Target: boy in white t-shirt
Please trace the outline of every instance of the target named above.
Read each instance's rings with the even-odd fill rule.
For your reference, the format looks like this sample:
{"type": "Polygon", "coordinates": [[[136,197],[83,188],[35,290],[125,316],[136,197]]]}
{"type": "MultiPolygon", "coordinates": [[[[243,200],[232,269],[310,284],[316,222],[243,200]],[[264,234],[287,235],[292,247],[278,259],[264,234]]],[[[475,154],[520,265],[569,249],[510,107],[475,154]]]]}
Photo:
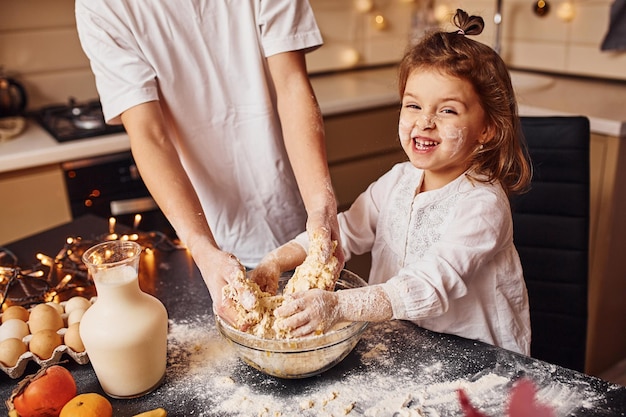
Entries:
{"type": "Polygon", "coordinates": [[[328,258],[333,248],[331,241],[339,239],[335,201],[326,160],[322,117],[306,71],[305,53],[320,46],[322,38],[307,0],[173,1],[77,0],[75,12],[80,41],[90,61],[107,122],[124,124],[129,136],[133,155],[143,179],[155,200],[191,253],[211,294],[216,312],[225,316],[229,314],[221,299],[221,288],[247,266],[253,268],[263,255],[304,230],[324,234],[328,258]]]}

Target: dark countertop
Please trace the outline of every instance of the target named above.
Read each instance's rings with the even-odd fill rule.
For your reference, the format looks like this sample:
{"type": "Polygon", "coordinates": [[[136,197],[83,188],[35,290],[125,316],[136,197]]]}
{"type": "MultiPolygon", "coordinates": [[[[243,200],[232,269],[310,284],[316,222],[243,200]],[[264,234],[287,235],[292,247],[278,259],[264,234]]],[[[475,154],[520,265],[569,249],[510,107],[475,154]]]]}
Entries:
{"type": "MultiPolygon", "coordinates": [[[[539,400],[553,406],[557,416],[626,416],[626,388],[577,372],[474,341],[424,330],[410,323],[399,321],[370,325],[353,352],[341,363],[319,376],[300,380],[285,380],[265,375],[243,363],[220,337],[214,325],[209,294],[188,252],[184,250],[156,251],[153,261],[142,260],[141,288],[162,300],[168,311],[170,322],[168,365],[165,382],[155,391],[139,399],[125,400],[111,399],[115,417],[126,417],[158,407],[166,408],[170,417],[207,416],[318,416],[345,415],[390,416],[394,415],[461,416],[455,390],[463,386],[474,405],[493,417],[501,416],[512,382],[524,376],[537,384],[539,400]]],[[[56,254],[69,235],[92,239],[107,232],[107,220],[88,216],[44,233],[7,245],[25,267],[35,263],[35,253],[56,254]]],[[[67,365],[77,381],[79,392],[102,392],[90,364],[80,365],[69,359],[67,365]]],[[[0,400],[5,401],[18,381],[0,373],[0,400]]],[[[36,372],[36,364],[27,366],[27,373],[36,372]]]]}

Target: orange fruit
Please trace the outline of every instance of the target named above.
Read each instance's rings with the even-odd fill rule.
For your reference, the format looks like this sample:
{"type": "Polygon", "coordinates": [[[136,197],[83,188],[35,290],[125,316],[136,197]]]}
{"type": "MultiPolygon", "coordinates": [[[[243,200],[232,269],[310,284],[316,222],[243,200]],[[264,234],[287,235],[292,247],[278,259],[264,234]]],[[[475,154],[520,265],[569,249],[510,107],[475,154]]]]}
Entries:
{"type": "Polygon", "coordinates": [[[107,398],[97,393],[84,393],[76,396],[64,405],[58,417],[112,417],[113,412],[111,403],[107,398]]]}

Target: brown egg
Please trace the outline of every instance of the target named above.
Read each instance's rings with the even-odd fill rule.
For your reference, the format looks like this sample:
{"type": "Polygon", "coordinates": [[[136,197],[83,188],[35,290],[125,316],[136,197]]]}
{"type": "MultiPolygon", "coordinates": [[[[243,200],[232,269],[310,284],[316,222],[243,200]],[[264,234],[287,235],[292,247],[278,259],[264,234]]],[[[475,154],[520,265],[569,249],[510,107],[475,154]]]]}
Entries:
{"type": "Polygon", "coordinates": [[[65,305],[65,313],[70,314],[75,310],[86,310],[91,306],[91,302],[87,298],[80,296],[74,296],[67,301],[65,305]]]}
{"type": "Polygon", "coordinates": [[[15,366],[19,358],[23,353],[27,352],[27,347],[25,343],[20,339],[14,338],[4,339],[0,344],[0,363],[5,366],[11,368],[15,366]]]}
{"type": "Polygon", "coordinates": [[[74,323],[68,327],[66,332],[64,336],[64,344],[74,351],[79,353],[85,351],[84,345],[80,336],[79,327],[80,323],[74,323]]]}
{"type": "Polygon", "coordinates": [[[61,304],[54,302],[47,302],[46,304],[51,306],[57,310],[61,316],[64,312],[64,308],[61,304]]]}
{"type": "Polygon", "coordinates": [[[33,334],[29,344],[29,350],[35,355],[41,359],[44,360],[51,358],[55,349],[62,344],[62,338],[56,331],[49,329],[43,329],[33,334]]]}
{"type": "Polygon", "coordinates": [[[44,329],[48,329],[56,331],[64,327],[64,322],[60,313],[52,306],[45,304],[38,304],[32,309],[31,309],[28,323],[31,333],[34,334],[44,329]]]}
{"type": "Polygon", "coordinates": [[[29,317],[29,313],[27,309],[22,306],[17,305],[13,305],[6,308],[2,315],[2,323],[10,319],[18,319],[27,322],[29,317]]]}

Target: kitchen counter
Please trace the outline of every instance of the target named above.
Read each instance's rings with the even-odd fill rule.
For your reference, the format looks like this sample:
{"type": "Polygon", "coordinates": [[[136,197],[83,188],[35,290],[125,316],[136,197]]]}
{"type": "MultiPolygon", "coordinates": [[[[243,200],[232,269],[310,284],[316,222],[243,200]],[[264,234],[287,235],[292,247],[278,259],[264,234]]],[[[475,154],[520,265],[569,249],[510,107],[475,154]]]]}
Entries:
{"type": "Polygon", "coordinates": [[[28,119],[25,131],[21,135],[6,142],[0,144],[0,173],[13,171],[86,158],[126,151],[130,150],[130,143],[127,134],[121,133],[61,143],[57,142],[48,132],[33,120],[28,119]]]}
{"type": "MultiPolygon", "coordinates": [[[[597,81],[560,76],[547,76],[513,71],[513,79],[516,87],[521,115],[587,115],[590,119],[592,132],[611,136],[626,137],[626,111],[624,105],[626,94],[626,83],[597,81]]],[[[130,149],[127,134],[115,134],[59,144],[48,133],[33,121],[29,121],[28,126],[24,133],[8,142],[0,143],[0,173],[124,151],[130,149]]],[[[394,67],[379,68],[312,76],[312,81],[324,117],[398,104],[398,94],[396,88],[396,71],[394,67]]]]}
{"type": "MultiPolygon", "coordinates": [[[[248,366],[237,357],[232,347],[222,340],[215,327],[210,298],[199,273],[186,250],[156,250],[152,259],[143,258],[140,268],[140,286],[163,301],[169,313],[168,364],[164,383],[153,392],[137,399],[123,400],[111,399],[115,417],[126,417],[158,407],[166,408],[169,417],[208,416],[318,416],[347,415],[388,416],[395,415],[461,416],[456,390],[464,387],[473,404],[491,417],[504,416],[503,407],[513,382],[522,377],[533,381],[538,389],[537,398],[552,407],[558,416],[626,416],[626,388],[603,380],[482,343],[454,336],[430,332],[407,322],[397,321],[370,325],[353,351],[339,364],[321,375],[305,379],[287,380],[268,376],[248,366]]],[[[107,232],[109,223],[104,219],[88,216],[12,244],[8,247],[18,258],[23,267],[30,266],[37,253],[56,254],[69,235],[91,239],[107,232]]],[[[76,379],[79,393],[92,392],[103,393],[90,364],[79,365],[68,358],[67,366],[76,379]]],[[[0,400],[5,401],[18,382],[4,374],[0,376],[0,400]]],[[[37,370],[29,367],[28,374],[37,370]]]]}

